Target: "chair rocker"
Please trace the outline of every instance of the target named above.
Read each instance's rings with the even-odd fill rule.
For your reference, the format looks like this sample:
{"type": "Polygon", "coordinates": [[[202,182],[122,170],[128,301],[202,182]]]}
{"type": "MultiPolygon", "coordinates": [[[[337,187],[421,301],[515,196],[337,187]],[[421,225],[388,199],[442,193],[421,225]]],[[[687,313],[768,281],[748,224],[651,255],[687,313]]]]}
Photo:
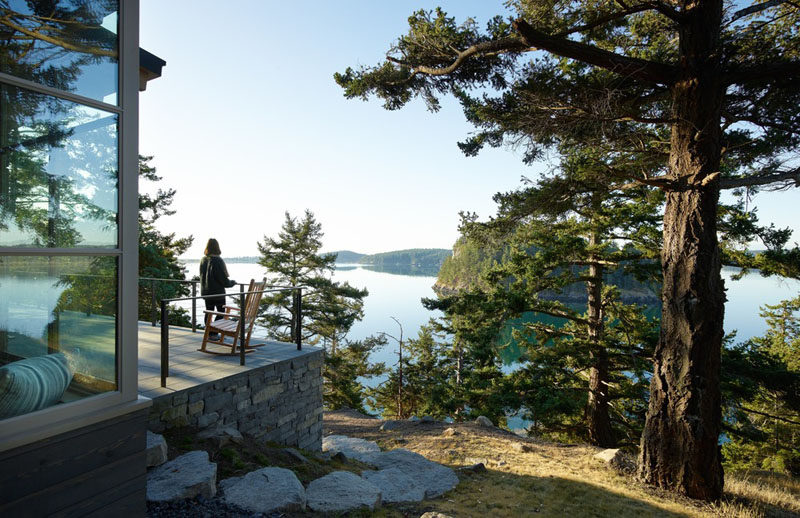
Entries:
{"type": "MultiPolygon", "coordinates": [[[[263,293],[248,293],[245,297],[245,306],[243,312],[237,307],[225,305],[225,312],[205,310],[205,329],[201,348],[197,351],[217,355],[237,355],[237,344],[241,336],[241,326],[245,326],[245,340],[240,346],[245,349],[245,354],[255,351],[249,344],[259,306],[263,293]],[[207,344],[217,344],[230,348],[230,352],[221,352],[207,349],[207,344]],[[219,339],[210,338],[210,333],[218,333],[219,339]],[[225,337],[232,337],[232,343],[225,343],[225,337]],[[215,316],[223,316],[221,320],[211,320],[215,316]]],[[[263,292],[266,286],[266,281],[258,282],[251,279],[247,292],[263,292]]],[[[256,347],[263,344],[251,346],[256,347]]]]}

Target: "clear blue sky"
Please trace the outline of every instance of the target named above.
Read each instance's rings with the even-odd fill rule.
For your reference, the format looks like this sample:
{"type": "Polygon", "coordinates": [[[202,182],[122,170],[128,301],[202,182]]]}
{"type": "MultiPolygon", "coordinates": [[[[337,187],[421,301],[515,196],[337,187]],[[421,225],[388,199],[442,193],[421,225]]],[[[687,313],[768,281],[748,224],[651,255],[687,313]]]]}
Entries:
{"type": "MultiPolygon", "coordinates": [[[[163,219],[162,230],[195,235],[195,244],[186,256],[198,258],[208,237],[219,238],[224,256],[257,255],[256,242],[265,235],[276,236],[286,211],[299,216],[307,208],[313,211],[324,229],[324,250],[351,249],[365,254],[405,248],[450,248],[457,237],[458,211],[476,211],[483,219],[494,213],[493,193],[517,188],[522,175],[534,177],[544,166],[523,166],[519,154],[510,149],[486,150],[477,158],[465,158],[455,144],[473,131],[456,103],[449,99],[437,114],[428,113],[419,100],[396,112],[384,111],[379,101],[346,100],[332,78],[334,71],[380,62],[393,40],[407,31],[407,16],[417,9],[441,6],[459,21],[471,16],[481,24],[504,9],[500,0],[406,1],[355,0],[290,2],[277,1],[141,0],[141,46],[168,61],[161,78],[150,82],[140,98],[140,153],[155,156],[153,163],[164,178],[162,187],[176,188],[176,215],[163,219]]],[[[795,192],[759,195],[756,201],[762,221],[798,228],[795,205],[800,199],[795,192]]]]}

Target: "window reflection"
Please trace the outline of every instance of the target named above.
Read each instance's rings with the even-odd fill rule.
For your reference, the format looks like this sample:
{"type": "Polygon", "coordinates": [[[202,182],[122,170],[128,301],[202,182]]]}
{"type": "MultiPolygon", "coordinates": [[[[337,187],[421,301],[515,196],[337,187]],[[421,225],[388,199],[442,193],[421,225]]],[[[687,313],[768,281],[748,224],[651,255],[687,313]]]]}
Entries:
{"type": "MultiPolygon", "coordinates": [[[[0,371],[22,367],[20,376],[32,373],[44,379],[42,391],[58,392],[60,383],[67,382],[66,387],[51,404],[79,399],[86,396],[116,389],[116,338],[117,260],[113,257],[32,257],[0,256],[0,371]],[[56,365],[29,365],[31,359],[44,357],[56,365]],[[61,378],[69,373],[68,381],[61,378]],[[67,366],[61,369],[61,361],[67,366]]],[[[0,419],[39,409],[30,407],[30,402],[15,403],[13,396],[22,401],[31,394],[13,394],[14,386],[0,373],[0,419]]]]}
{"type": "Polygon", "coordinates": [[[4,130],[0,136],[0,246],[43,247],[115,247],[117,243],[117,115],[3,84],[0,90],[0,121],[4,130]]]}
{"type": "Polygon", "coordinates": [[[64,1],[42,0],[0,0],[0,71],[52,87],[75,93],[111,104],[117,104],[118,76],[117,0],[74,0],[64,1]]]}

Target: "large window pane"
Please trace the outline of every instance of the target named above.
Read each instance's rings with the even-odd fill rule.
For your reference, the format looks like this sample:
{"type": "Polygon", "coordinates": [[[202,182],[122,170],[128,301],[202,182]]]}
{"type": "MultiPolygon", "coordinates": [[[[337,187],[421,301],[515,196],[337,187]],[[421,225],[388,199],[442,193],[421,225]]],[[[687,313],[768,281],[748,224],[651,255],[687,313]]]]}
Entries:
{"type": "Polygon", "coordinates": [[[118,118],[115,114],[3,84],[0,88],[0,150],[0,247],[117,247],[117,232],[118,118]]]}
{"type": "Polygon", "coordinates": [[[11,75],[113,104],[117,104],[118,78],[118,4],[117,0],[0,0],[0,70],[11,75]]]}
{"type": "Polygon", "coordinates": [[[113,257],[42,257],[0,256],[0,419],[115,389],[117,385],[116,355],[117,275],[117,259],[113,257]],[[47,401],[31,402],[31,392],[39,389],[51,398],[47,401]],[[10,373],[21,379],[9,380],[10,373]]]}

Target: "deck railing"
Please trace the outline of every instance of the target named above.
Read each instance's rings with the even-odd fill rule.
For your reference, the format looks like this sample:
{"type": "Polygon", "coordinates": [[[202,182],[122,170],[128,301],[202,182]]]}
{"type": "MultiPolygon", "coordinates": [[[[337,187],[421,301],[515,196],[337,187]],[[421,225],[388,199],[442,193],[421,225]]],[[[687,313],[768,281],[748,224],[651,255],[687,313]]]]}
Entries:
{"type": "MultiPolygon", "coordinates": [[[[302,286],[271,286],[267,289],[255,291],[244,291],[245,284],[237,283],[239,287],[239,293],[232,293],[205,295],[196,295],[198,281],[187,281],[167,279],[139,278],[151,283],[151,305],[152,325],[157,326],[157,316],[160,312],[161,342],[161,386],[166,388],[166,379],[169,375],[169,319],[170,303],[191,301],[192,311],[192,331],[197,332],[196,316],[197,300],[203,300],[207,298],[238,297],[240,309],[245,308],[246,295],[292,291],[293,296],[293,303],[291,333],[292,340],[297,346],[297,350],[302,350],[302,286]],[[155,282],[171,282],[192,283],[192,296],[160,299],[156,310],[155,282]]],[[[239,347],[240,365],[244,366],[246,362],[246,350],[245,345],[246,327],[243,323],[240,327],[239,347]]],[[[240,318],[243,318],[243,311],[240,311],[240,318]]]]}

